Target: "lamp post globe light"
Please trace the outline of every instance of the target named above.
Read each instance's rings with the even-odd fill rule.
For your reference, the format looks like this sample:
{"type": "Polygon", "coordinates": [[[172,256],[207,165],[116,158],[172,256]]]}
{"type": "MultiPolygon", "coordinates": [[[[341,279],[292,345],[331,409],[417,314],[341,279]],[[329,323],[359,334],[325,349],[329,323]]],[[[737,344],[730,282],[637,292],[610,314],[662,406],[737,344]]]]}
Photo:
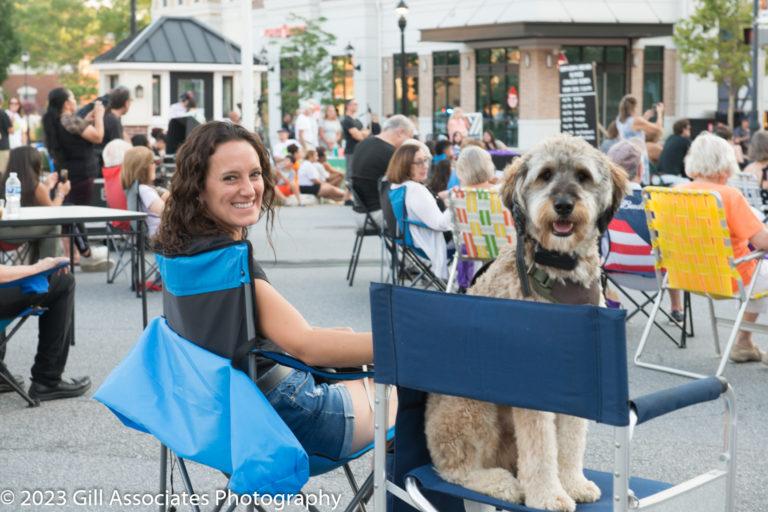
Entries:
{"type": "Polygon", "coordinates": [[[28,95],[28,65],[30,58],[29,51],[24,51],[21,56],[21,58],[24,68],[24,85],[23,102],[26,126],[26,141],[27,145],[31,145],[30,130],[29,114],[28,95]]]}
{"type": "Polygon", "coordinates": [[[407,115],[406,79],[406,66],[405,43],[404,34],[407,23],[406,21],[406,17],[409,11],[408,7],[404,0],[400,0],[395,9],[395,13],[399,16],[398,23],[401,33],[401,53],[400,58],[401,70],[401,114],[407,115]]]}

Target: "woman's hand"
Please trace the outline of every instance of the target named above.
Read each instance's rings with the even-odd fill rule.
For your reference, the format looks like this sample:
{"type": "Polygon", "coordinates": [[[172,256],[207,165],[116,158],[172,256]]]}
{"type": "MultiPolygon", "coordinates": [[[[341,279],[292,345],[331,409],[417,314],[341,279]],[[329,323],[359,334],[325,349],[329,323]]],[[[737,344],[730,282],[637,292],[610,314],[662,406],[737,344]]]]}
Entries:
{"type": "Polygon", "coordinates": [[[94,119],[96,119],[103,118],[105,111],[104,105],[99,101],[98,100],[94,102],[94,107],[92,111],[94,115],[94,119]]]}
{"type": "Polygon", "coordinates": [[[59,184],[57,188],[57,196],[61,196],[62,200],[66,195],[68,195],[71,189],[71,183],[68,179],[68,181],[59,183],[59,184]]]}
{"type": "Polygon", "coordinates": [[[650,109],[645,111],[642,117],[647,120],[650,120],[654,115],[654,110],[652,109],[650,109]]]}
{"type": "Polygon", "coordinates": [[[664,109],[664,105],[662,102],[658,102],[655,107],[656,109],[657,115],[659,118],[663,116],[664,109]]]}
{"type": "Polygon", "coordinates": [[[55,187],[59,180],[59,176],[57,172],[54,172],[49,174],[49,175],[46,179],[44,185],[50,190],[51,190],[55,187]]]}

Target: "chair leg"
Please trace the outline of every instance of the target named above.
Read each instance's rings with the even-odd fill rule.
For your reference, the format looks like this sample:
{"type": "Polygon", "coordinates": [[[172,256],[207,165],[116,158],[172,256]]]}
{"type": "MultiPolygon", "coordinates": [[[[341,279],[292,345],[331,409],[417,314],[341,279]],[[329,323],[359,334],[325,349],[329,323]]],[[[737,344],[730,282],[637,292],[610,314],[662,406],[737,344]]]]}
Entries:
{"type": "MultiPolygon", "coordinates": [[[[168,457],[168,448],[164,445],[161,444],[160,463],[160,487],[159,494],[165,497],[167,488],[167,479],[168,457]]],[[[160,512],[165,512],[166,510],[165,502],[163,501],[160,506],[160,512]]]]}
{"type": "Polygon", "coordinates": [[[345,512],[355,512],[355,510],[362,512],[367,512],[365,504],[369,501],[373,490],[373,473],[370,474],[359,488],[357,488],[354,478],[351,474],[347,476],[350,484],[355,491],[355,493],[352,499],[345,509],[345,512]]]}
{"type": "Polygon", "coordinates": [[[363,497],[352,472],[348,464],[344,464],[343,467],[344,472],[349,484],[353,491],[354,495],[349,505],[346,507],[345,512],[354,512],[355,508],[362,512],[367,512],[365,505],[362,501],[363,497]]]}
{"type": "Polygon", "coordinates": [[[352,274],[353,264],[354,266],[355,255],[358,249],[358,244],[360,243],[361,235],[356,235],[349,263],[348,268],[347,276],[346,277],[347,281],[350,281],[350,277],[352,274]]]}
{"type": "Polygon", "coordinates": [[[727,363],[732,348],[738,335],[745,312],[748,305],[748,300],[746,300],[741,302],[741,304],[723,353],[715,375],[717,377],[721,376],[727,363]]]}
{"type": "Polygon", "coordinates": [[[29,407],[36,407],[40,405],[39,401],[31,398],[25,390],[19,386],[3,361],[0,361],[0,381],[4,382],[8,385],[20,396],[28,403],[29,407]]]}
{"type": "MultiPolygon", "coordinates": [[[[195,493],[190,479],[187,471],[185,461],[181,457],[177,457],[179,465],[180,472],[184,486],[186,490],[189,495],[194,495],[195,493]]],[[[194,512],[200,512],[200,508],[199,505],[192,505],[194,512]]]]}
{"type": "Polygon", "coordinates": [[[718,329],[716,316],[714,308],[714,302],[712,298],[708,297],[710,316],[711,325],[713,333],[713,342],[714,340],[716,354],[719,356],[721,355],[721,350],[718,329]]]}
{"type": "Polygon", "coordinates": [[[359,236],[359,242],[357,245],[356,251],[353,255],[353,265],[351,270],[351,274],[349,278],[349,286],[353,286],[354,279],[359,262],[362,246],[364,242],[364,236],[359,236]]]}
{"type": "Polygon", "coordinates": [[[688,292],[684,292],[684,307],[686,319],[688,320],[688,325],[690,329],[687,333],[687,337],[694,337],[694,333],[693,318],[691,300],[691,294],[688,292]]]}

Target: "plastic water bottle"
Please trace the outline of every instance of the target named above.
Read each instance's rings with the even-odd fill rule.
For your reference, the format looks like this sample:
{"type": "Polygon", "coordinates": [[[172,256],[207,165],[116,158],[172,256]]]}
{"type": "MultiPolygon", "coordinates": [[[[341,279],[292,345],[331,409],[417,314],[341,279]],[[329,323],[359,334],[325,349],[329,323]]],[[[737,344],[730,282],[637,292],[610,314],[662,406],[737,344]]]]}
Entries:
{"type": "Polygon", "coordinates": [[[7,180],[6,179],[5,190],[6,206],[5,208],[4,217],[8,219],[16,219],[19,217],[21,205],[21,183],[16,172],[11,172],[7,180]]]}

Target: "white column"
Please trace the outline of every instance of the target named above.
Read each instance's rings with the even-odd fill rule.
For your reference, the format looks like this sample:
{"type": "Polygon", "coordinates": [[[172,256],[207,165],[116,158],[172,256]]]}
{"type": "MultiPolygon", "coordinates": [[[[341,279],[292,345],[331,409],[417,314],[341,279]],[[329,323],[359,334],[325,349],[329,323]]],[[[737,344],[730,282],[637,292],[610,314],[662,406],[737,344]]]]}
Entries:
{"type": "Polygon", "coordinates": [[[242,125],[249,130],[254,130],[254,95],[253,72],[253,33],[252,0],[241,0],[241,9],[243,25],[243,33],[241,51],[241,61],[242,67],[241,78],[243,87],[242,118],[242,125]]]}

